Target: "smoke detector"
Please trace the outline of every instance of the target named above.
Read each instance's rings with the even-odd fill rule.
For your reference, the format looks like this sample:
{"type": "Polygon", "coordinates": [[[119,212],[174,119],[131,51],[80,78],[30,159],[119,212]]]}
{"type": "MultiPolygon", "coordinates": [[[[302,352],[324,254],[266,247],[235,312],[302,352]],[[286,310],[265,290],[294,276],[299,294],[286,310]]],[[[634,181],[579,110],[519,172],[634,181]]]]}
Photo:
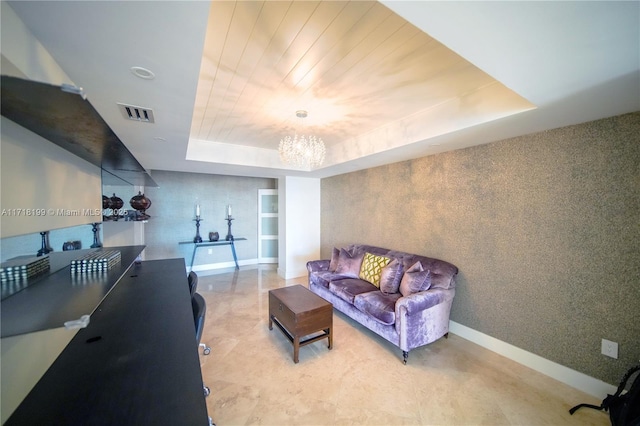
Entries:
{"type": "Polygon", "coordinates": [[[117,103],[118,106],[124,118],[135,121],[150,123],[154,123],[154,117],[152,109],[138,106],[124,104],[122,103],[117,103]]]}

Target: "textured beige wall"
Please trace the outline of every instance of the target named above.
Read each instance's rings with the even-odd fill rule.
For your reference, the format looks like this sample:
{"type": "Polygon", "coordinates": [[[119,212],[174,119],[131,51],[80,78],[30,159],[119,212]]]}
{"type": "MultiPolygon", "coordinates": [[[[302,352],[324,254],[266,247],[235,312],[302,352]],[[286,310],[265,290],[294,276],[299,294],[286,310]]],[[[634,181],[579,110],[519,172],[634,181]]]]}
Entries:
{"type": "Polygon", "coordinates": [[[454,321],[609,383],[616,384],[629,366],[637,364],[640,354],[640,112],[601,120],[333,177],[322,180],[322,256],[328,259],[332,247],[357,242],[417,253],[450,261],[459,267],[458,288],[451,315],[454,321]],[[619,359],[615,360],[599,354],[602,337],[619,343],[619,359]]]}

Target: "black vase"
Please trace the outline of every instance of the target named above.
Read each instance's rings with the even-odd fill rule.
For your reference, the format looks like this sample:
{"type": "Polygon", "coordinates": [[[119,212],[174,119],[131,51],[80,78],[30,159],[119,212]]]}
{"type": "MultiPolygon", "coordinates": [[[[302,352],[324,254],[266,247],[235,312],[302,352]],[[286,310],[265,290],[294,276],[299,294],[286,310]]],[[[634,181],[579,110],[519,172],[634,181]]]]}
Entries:
{"type": "Polygon", "coordinates": [[[81,249],[81,241],[68,241],[64,243],[63,242],[62,250],[65,251],[73,250],[77,250],[81,249]]]}
{"type": "Polygon", "coordinates": [[[148,209],[151,205],[151,200],[139,191],[138,195],[132,197],[130,201],[130,205],[135,209],[143,212],[148,209]]]}
{"type": "Polygon", "coordinates": [[[219,240],[219,233],[217,232],[209,232],[209,241],[214,242],[219,240]]]}
{"type": "Polygon", "coordinates": [[[114,193],[112,197],[110,199],[111,203],[112,215],[112,220],[117,221],[118,221],[120,215],[120,211],[124,204],[123,200],[121,198],[117,197],[115,193],[114,193]]]}

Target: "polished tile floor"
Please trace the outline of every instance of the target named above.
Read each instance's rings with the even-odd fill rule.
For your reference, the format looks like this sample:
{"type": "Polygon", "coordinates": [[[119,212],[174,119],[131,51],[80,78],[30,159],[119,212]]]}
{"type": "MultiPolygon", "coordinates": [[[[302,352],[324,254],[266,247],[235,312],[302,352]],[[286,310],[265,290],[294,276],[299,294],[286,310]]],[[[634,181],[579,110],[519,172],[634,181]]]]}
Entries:
{"type": "Polygon", "coordinates": [[[334,313],[334,347],[329,351],[325,339],[301,348],[299,365],[292,362],[292,345],[277,328],[268,330],[268,290],[306,282],[306,277],[287,280],[278,277],[272,265],[218,272],[210,275],[200,272],[198,290],[207,300],[207,314],[203,338],[212,348],[210,356],[200,355],[204,382],[212,389],[207,401],[209,414],[218,426],[234,425],[610,425],[607,414],[583,408],[570,417],[567,410],[581,401],[599,405],[599,400],[454,335],[410,352],[408,364],[403,366],[400,350],[338,312],[334,313]]]}

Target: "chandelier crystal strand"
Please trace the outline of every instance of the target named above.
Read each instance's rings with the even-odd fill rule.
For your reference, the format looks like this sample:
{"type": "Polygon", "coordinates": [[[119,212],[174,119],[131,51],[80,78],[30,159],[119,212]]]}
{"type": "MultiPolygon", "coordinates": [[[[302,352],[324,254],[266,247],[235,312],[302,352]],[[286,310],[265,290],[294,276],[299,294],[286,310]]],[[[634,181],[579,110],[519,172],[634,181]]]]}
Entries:
{"type": "MultiPolygon", "coordinates": [[[[286,136],[280,140],[279,149],[280,158],[282,162],[288,164],[301,168],[311,169],[320,166],[324,161],[326,150],[323,140],[313,135],[307,136],[303,135],[299,136],[296,134],[293,136],[286,136]]],[[[295,114],[300,118],[306,117],[306,111],[299,111],[295,114]]]]}

